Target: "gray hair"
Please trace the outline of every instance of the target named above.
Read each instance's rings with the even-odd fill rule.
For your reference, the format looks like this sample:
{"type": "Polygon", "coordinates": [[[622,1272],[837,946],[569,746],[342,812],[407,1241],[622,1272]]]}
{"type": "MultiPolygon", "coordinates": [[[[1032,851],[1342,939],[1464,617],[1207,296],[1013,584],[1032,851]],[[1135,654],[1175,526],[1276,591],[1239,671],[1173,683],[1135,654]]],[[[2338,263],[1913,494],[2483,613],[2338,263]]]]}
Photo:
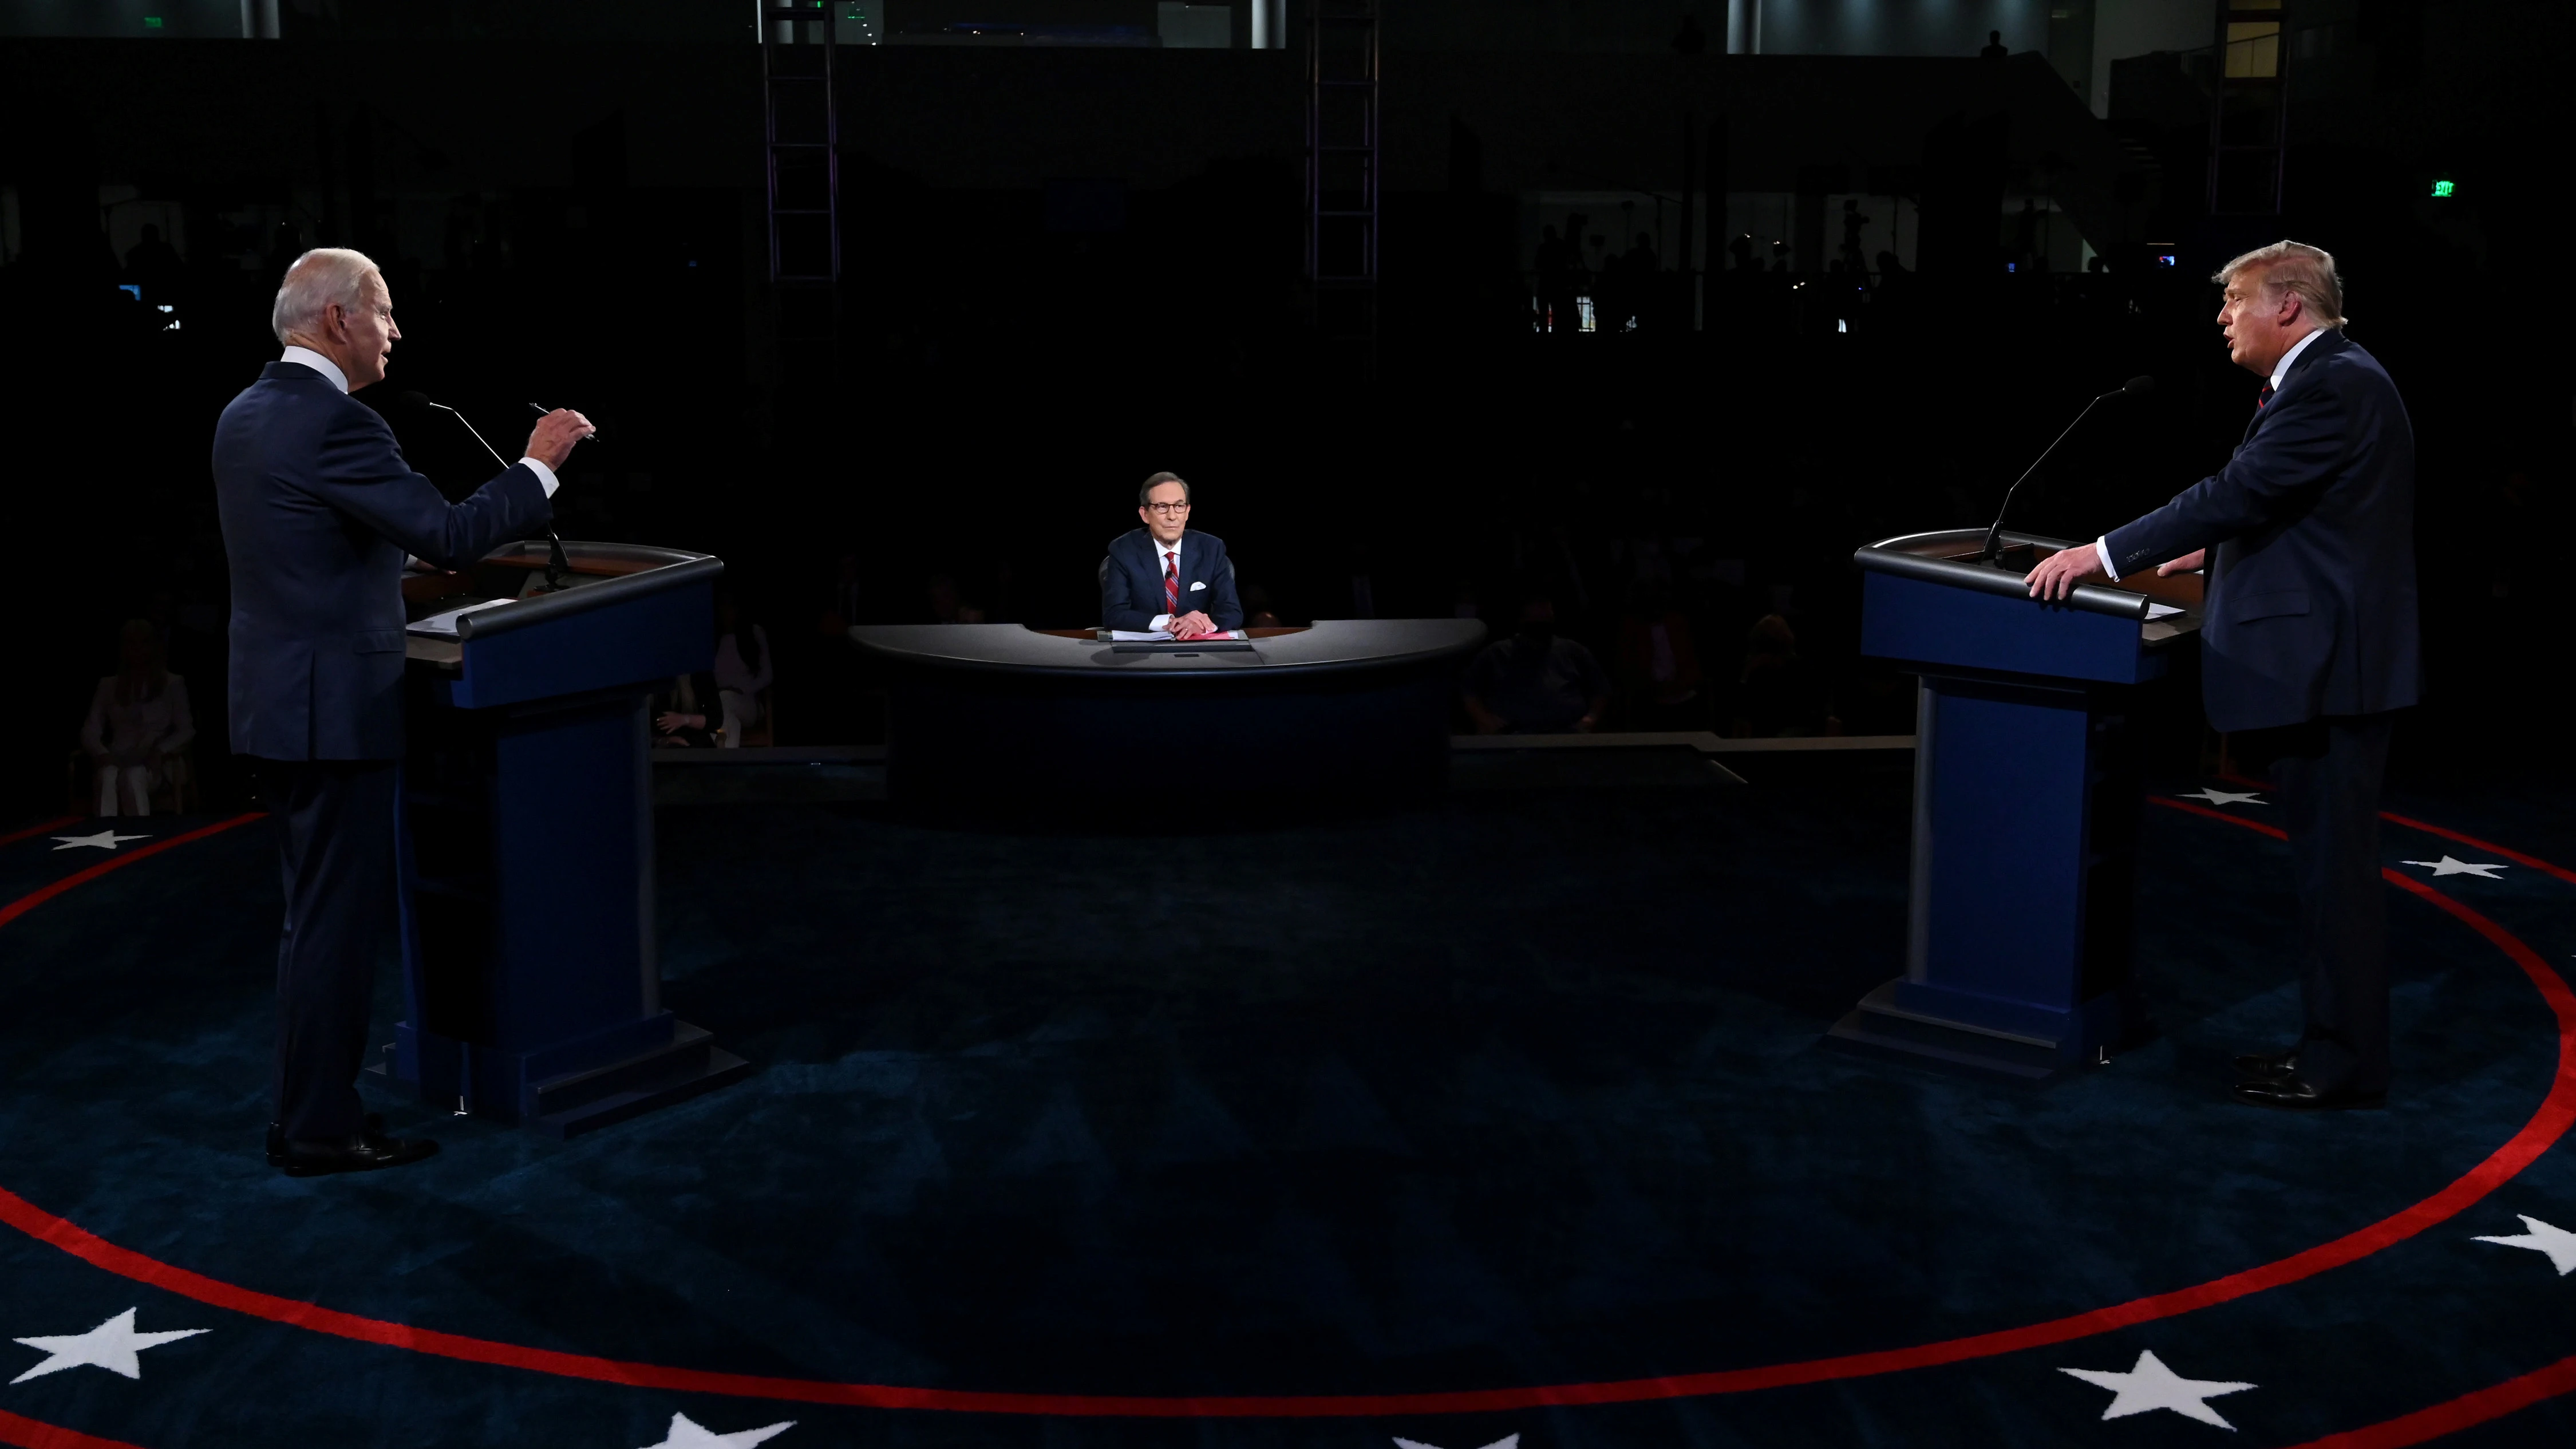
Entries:
{"type": "Polygon", "coordinates": [[[381,286],[381,271],[371,259],[356,250],[341,248],[319,248],[306,251],[286,270],[272,308],[272,330],[280,343],[288,343],[298,334],[310,337],[318,333],[328,307],[335,303],[352,312],[364,304],[370,280],[381,286]]]}
{"type": "Polygon", "coordinates": [[[1156,487],[1165,483],[1177,483],[1184,488],[1184,503],[1192,500],[1191,486],[1177,474],[1167,471],[1159,471],[1149,476],[1140,487],[1138,497],[1139,507],[1145,506],[1150,500],[1150,493],[1156,487]]]}
{"type": "Polygon", "coordinates": [[[2331,254],[2319,248],[2287,239],[2254,249],[2231,260],[2211,278],[2224,288],[2242,271],[2253,269],[2260,273],[2260,285],[2267,295],[2276,296],[2285,290],[2299,295],[2305,311],[2325,328],[2343,328],[2348,322],[2342,311],[2342,286],[2331,254]]]}

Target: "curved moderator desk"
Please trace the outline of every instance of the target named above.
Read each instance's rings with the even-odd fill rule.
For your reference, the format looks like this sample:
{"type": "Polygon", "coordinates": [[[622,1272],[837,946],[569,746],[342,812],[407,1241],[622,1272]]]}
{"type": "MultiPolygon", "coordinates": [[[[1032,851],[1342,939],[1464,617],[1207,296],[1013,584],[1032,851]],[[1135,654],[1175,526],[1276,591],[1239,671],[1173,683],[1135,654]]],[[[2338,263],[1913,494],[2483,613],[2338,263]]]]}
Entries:
{"type": "Polygon", "coordinates": [[[888,774],[889,798],[1008,801],[1067,796],[1143,798],[1159,782],[1180,782],[1187,793],[1422,796],[1445,788],[1450,717],[1458,672],[1486,635],[1475,619],[1317,621],[1311,628],[1271,631],[1234,645],[1115,646],[1082,631],[1041,632],[1014,624],[857,626],[849,631],[857,646],[891,675],[888,774]]]}

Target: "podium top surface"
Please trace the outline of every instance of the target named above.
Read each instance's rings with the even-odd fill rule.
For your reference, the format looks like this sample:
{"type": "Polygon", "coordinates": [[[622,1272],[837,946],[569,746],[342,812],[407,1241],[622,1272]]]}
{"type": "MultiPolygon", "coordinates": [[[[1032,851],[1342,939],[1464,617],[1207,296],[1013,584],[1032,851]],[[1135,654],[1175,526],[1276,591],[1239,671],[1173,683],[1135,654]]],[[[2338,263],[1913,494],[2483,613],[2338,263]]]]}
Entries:
{"type": "MultiPolygon", "coordinates": [[[[1855,552],[1854,563],[1864,569],[1990,594],[2027,597],[2026,575],[2040,560],[2065,549],[2091,545],[2012,532],[2002,533],[2003,555],[1992,562],[1981,557],[1986,530],[1962,529],[1903,535],[1865,545],[1855,552]]],[[[2115,583],[2078,584],[2061,606],[2148,622],[2158,635],[2167,637],[2196,628],[2205,579],[2197,573],[2160,577],[2145,569],[2115,583]]]]}
{"type": "Polygon", "coordinates": [[[541,593],[550,546],[542,538],[506,545],[456,574],[410,574],[402,584],[408,613],[406,657],[447,677],[449,702],[471,709],[510,704],[670,677],[705,667],[713,649],[712,592],[724,565],[714,556],[643,545],[566,541],[563,546],[571,576],[564,589],[541,593]],[[435,634],[432,621],[470,605],[435,634]]]}
{"type": "MultiPolygon", "coordinates": [[[[466,604],[488,604],[458,618],[448,642],[458,644],[601,609],[694,582],[710,581],[723,570],[721,561],[710,555],[646,545],[582,541],[563,542],[571,579],[559,592],[538,592],[549,556],[548,542],[541,539],[508,543],[457,574],[408,574],[402,589],[417,630],[420,621],[466,604]]],[[[414,644],[439,642],[414,634],[414,644]]]]}
{"type": "Polygon", "coordinates": [[[1309,628],[1194,653],[1181,646],[1159,646],[1151,652],[1120,651],[1108,643],[1042,632],[1017,624],[860,625],[850,628],[851,640],[870,655],[889,662],[934,668],[1099,679],[1117,675],[1227,677],[1260,674],[1322,673],[1429,664],[1462,657],[1486,641],[1485,627],[1475,619],[1318,620],[1309,628]]]}

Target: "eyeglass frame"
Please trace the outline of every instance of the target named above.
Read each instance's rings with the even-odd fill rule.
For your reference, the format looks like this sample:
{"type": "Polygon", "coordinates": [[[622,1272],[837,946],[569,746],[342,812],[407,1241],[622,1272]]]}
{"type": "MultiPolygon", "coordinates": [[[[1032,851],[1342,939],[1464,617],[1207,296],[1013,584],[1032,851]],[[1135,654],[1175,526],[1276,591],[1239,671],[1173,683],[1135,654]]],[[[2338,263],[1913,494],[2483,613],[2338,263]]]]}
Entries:
{"type": "Polygon", "coordinates": [[[1140,505],[1141,509],[1170,516],[1187,513],[1191,507],[1191,500],[1185,499],[1175,502],[1151,502],[1140,505]]]}

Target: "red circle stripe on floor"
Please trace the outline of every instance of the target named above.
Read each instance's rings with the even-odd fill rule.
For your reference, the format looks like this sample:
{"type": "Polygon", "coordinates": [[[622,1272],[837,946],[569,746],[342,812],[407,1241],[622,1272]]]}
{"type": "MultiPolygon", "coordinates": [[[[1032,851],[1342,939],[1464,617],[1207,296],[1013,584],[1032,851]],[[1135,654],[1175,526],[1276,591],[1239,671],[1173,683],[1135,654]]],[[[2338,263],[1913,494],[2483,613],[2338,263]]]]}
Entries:
{"type": "MultiPolygon", "coordinates": [[[[2425,899],[2485,937],[2526,973],[2556,1018],[2559,1053],[2551,1088],[2533,1117],[2506,1143],[2448,1187],[2390,1217],[2299,1254],[2197,1285],[2045,1322],[1905,1348],[1743,1369],[1629,1380],[1406,1394],[1189,1396],[1054,1394],[936,1389],[720,1373],[527,1347],[373,1319],[224,1283],[121,1247],[1,1190],[0,1221],[109,1272],[220,1308],[336,1336],[460,1360],[667,1391],[861,1407],[1020,1415],[1163,1418],[1238,1417],[1321,1418],[1488,1413],[1539,1407],[1627,1403],[1811,1384],[1951,1364],[2072,1341],[2205,1308],[2302,1280],[2368,1256],[2459,1214],[2520,1172],[2576,1125],[2576,993],[2529,946],[2471,907],[2407,877],[2384,871],[2391,883],[2425,899]]],[[[2170,799],[2163,804],[2277,837],[2277,828],[2170,799]]],[[[40,891],[45,897],[144,854],[139,852],[40,891]]],[[[241,822],[233,821],[163,843],[163,849],[241,822]]],[[[0,910],[2,923],[33,901],[32,897],[0,910]]]]}
{"type": "Polygon", "coordinates": [[[17,1449],[139,1449],[134,1444],[96,1437],[0,1410],[0,1444],[17,1449]]]}

